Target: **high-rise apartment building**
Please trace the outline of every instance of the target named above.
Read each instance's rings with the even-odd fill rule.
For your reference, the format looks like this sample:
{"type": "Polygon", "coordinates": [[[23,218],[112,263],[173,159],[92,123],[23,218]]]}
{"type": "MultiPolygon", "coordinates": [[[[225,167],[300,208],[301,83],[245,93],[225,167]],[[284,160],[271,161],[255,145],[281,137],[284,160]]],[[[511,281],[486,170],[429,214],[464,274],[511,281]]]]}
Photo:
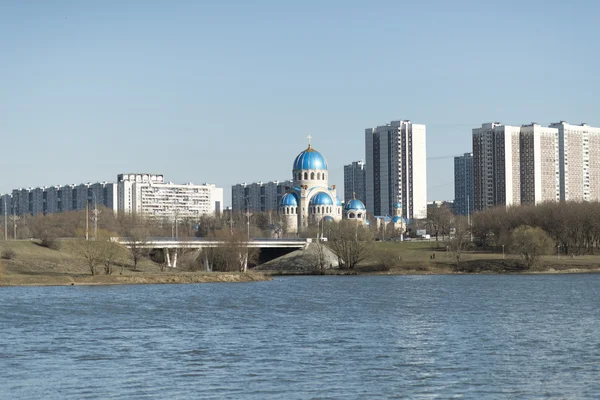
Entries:
{"type": "Polygon", "coordinates": [[[472,213],[474,205],[473,192],[473,157],[472,153],[463,153],[465,154],[454,158],[454,189],[455,197],[453,205],[454,212],[459,215],[469,215],[472,213]]]}
{"type": "Polygon", "coordinates": [[[559,143],[558,129],[546,127],[534,123],[521,126],[520,133],[520,144],[521,204],[535,204],[547,201],[560,201],[559,143]]]}
{"type": "Polygon", "coordinates": [[[293,187],[293,183],[290,179],[283,181],[278,181],[246,183],[237,184],[232,186],[232,213],[243,212],[248,210],[251,212],[277,211],[281,197],[285,194],[287,189],[293,187]]]}
{"type": "Polygon", "coordinates": [[[560,199],[566,201],[600,201],[600,128],[590,126],[586,124],[574,125],[562,121],[549,126],[558,130],[560,180],[560,199]]]}
{"type": "Polygon", "coordinates": [[[558,201],[560,197],[560,181],[559,130],[552,127],[544,127],[535,123],[519,126],[510,126],[497,123],[488,123],[479,128],[473,129],[473,176],[474,210],[478,211],[500,205],[505,206],[525,204],[536,204],[547,201],[558,201]]]}
{"type": "Polygon", "coordinates": [[[344,199],[346,203],[355,197],[366,204],[366,172],[365,163],[362,161],[356,161],[344,166],[344,199]]]}
{"type": "Polygon", "coordinates": [[[416,218],[427,218],[426,162],[426,126],[406,120],[393,121],[389,124],[365,130],[366,146],[366,203],[367,211],[373,215],[379,216],[394,215],[396,202],[402,204],[402,216],[409,219],[416,218]]]}
{"type": "Polygon", "coordinates": [[[505,205],[520,204],[521,199],[520,170],[520,127],[502,125],[498,122],[482,124],[481,128],[472,129],[473,157],[473,189],[474,211],[480,211],[498,205],[505,205]]]}

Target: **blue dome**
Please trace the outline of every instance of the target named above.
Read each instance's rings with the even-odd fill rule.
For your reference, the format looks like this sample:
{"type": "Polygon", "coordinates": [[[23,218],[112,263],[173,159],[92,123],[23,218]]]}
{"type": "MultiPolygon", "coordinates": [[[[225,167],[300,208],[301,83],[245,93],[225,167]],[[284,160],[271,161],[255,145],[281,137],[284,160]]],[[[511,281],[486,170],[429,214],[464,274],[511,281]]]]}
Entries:
{"type": "Polygon", "coordinates": [[[298,206],[298,202],[295,194],[291,193],[287,193],[281,198],[280,202],[280,206],[298,206]]]}
{"type": "Polygon", "coordinates": [[[343,206],[343,204],[339,198],[337,196],[336,198],[336,206],[343,206]]]}
{"type": "Polygon", "coordinates": [[[298,155],[294,161],[293,170],[327,170],[327,163],[324,157],[319,152],[315,150],[309,145],[309,147],[298,155]]]}
{"type": "Polygon", "coordinates": [[[360,200],[356,199],[353,199],[349,201],[344,208],[346,210],[366,210],[365,206],[364,205],[360,200]]]}
{"type": "Polygon", "coordinates": [[[392,223],[406,223],[406,220],[400,216],[396,216],[392,218],[392,223]]]}
{"type": "Polygon", "coordinates": [[[323,218],[324,222],[333,222],[334,220],[335,219],[331,216],[328,215],[323,218]]]}
{"type": "Polygon", "coordinates": [[[398,203],[395,203],[394,208],[396,209],[400,209],[402,208],[402,204],[400,202],[396,202],[398,203]]]}
{"type": "Polygon", "coordinates": [[[315,205],[333,205],[333,201],[330,195],[324,192],[321,192],[312,197],[309,204],[312,206],[315,205]]]}

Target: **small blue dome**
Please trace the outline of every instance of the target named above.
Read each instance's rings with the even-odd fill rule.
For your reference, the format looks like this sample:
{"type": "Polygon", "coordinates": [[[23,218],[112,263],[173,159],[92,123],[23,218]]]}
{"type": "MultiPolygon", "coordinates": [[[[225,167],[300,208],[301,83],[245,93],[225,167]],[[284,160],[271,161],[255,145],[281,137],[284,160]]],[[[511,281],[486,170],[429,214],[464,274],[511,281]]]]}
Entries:
{"type": "Polygon", "coordinates": [[[402,208],[402,204],[400,202],[396,202],[398,203],[395,203],[394,208],[396,209],[400,209],[402,208]]]}
{"type": "Polygon", "coordinates": [[[332,199],[330,195],[324,192],[320,192],[313,197],[312,197],[309,204],[312,206],[317,205],[332,205],[334,204],[332,199]]]}
{"type": "Polygon", "coordinates": [[[287,193],[281,198],[280,202],[280,206],[298,206],[298,203],[296,195],[292,193],[287,193]]]}
{"type": "Polygon", "coordinates": [[[339,198],[337,196],[336,198],[336,206],[343,206],[343,204],[339,198]]]}
{"type": "Polygon", "coordinates": [[[324,157],[319,152],[315,150],[309,145],[307,149],[300,153],[296,158],[293,165],[293,170],[327,170],[327,163],[324,157]]]}
{"type": "Polygon", "coordinates": [[[392,222],[395,223],[402,222],[402,217],[398,216],[394,216],[396,217],[393,217],[392,222]]]}
{"type": "Polygon", "coordinates": [[[360,200],[356,199],[353,199],[349,201],[344,208],[346,210],[366,210],[366,209],[364,205],[360,200]]]}
{"type": "Polygon", "coordinates": [[[333,222],[334,220],[335,219],[331,216],[328,215],[323,218],[324,222],[333,222]]]}

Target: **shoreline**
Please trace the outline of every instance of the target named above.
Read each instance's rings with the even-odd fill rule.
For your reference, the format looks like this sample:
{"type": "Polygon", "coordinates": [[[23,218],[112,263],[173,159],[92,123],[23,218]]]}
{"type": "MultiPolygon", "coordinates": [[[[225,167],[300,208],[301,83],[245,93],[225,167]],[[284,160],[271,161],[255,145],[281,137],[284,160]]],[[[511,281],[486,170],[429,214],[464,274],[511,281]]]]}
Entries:
{"type": "Polygon", "coordinates": [[[190,284],[213,283],[243,283],[269,281],[276,277],[309,276],[377,276],[430,275],[549,275],[572,274],[593,274],[600,273],[600,268],[570,268],[558,269],[550,267],[543,269],[520,271],[494,271],[490,270],[462,272],[450,270],[446,268],[431,268],[427,270],[396,268],[386,271],[338,270],[310,271],[276,270],[250,271],[245,273],[235,272],[195,272],[173,274],[165,273],[143,273],[139,275],[104,275],[66,274],[57,275],[35,274],[8,274],[0,277],[0,287],[35,286],[72,286],[117,285],[162,284],[190,284]]]}
{"type": "Polygon", "coordinates": [[[0,287],[33,286],[72,286],[117,285],[163,284],[187,284],[210,283],[240,283],[266,281],[273,279],[269,274],[251,272],[247,273],[227,272],[217,272],[213,273],[196,273],[162,274],[126,275],[64,275],[60,276],[52,275],[24,275],[20,274],[10,275],[6,275],[0,279],[0,287]]]}

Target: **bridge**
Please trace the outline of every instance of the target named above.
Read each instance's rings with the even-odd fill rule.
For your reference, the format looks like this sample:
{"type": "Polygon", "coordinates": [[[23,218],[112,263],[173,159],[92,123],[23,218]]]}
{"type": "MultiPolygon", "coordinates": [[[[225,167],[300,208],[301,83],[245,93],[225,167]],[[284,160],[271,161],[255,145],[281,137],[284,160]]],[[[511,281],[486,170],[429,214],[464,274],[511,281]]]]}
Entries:
{"type": "MultiPolygon", "coordinates": [[[[117,237],[110,240],[120,244],[128,248],[134,247],[152,250],[158,249],[163,251],[165,258],[168,267],[176,268],[177,260],[177,250],[184,249],[196,249],[199,253],[203,248],[221,247],[230,245],[231,243],[225,241],[207,238],[185,237],[187,238],[157,237],[153,237],[143,240],[135,240],[125,237],[121,238],[117,237]]],[[[243,248],[261,248],[261,258],[265,259],[278,257],[295,250],[306,248],[312,240],[309,238],[285,238],[281,239],[261,238],[255,238],[248,241],[237,242],[235,245],[243,248]],[[264,257],[265,249],[267,254],[264,257]]],[[[205,261],[206,269],[210,270],[207,259],[205,261]]]]}

